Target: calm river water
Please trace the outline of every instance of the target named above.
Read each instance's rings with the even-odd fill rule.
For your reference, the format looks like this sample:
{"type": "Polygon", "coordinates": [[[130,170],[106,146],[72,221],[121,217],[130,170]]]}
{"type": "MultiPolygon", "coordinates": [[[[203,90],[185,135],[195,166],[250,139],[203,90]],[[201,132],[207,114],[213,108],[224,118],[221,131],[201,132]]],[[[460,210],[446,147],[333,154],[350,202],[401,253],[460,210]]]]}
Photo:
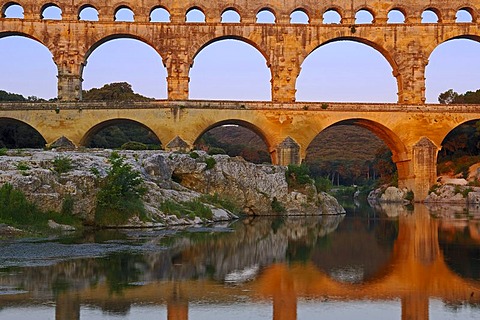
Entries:
{"type": "Polygon", "coordinates": [[[480,319],[480,221],[473,218],[434,219],[423,205],[416,205],[413,212],[394,207],[376,211],[372,209],[353,209],[345,216],[332,216],[297,218],[253,218],[222,225],[174,230],[120,231],[105,231],[52,239],[31,239],[0,242],[0,319],[142,319],[209,319],[273,319],[277,320],[310,319],[480,319]]]}

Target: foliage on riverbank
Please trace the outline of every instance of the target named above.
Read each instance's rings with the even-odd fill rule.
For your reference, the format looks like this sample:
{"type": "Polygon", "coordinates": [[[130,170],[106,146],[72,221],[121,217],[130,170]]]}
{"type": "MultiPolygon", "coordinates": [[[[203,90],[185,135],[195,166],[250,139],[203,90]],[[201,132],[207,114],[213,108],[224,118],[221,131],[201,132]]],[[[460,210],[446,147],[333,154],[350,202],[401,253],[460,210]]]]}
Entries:
{"type": "Polygon", "coordinates": [[[23,192],[12,187],[14,186],[7,183],[0,188],[0,222],[12,226],[31,231],[43,233],[51,232],[51,230],[48,226],[48,221],[53,220],[58,223],[77,226],[75,227],[81,226],[80,220],[69,214],[63,214],[51,211],[47,212],[43,212],[34,204],[28,201],[23,192]]]}
{"type": "Polygon", "coordinates": [[[130,218],[137,216],[142,219],[145,217],[145,208],[141,196],[145,194],[146,190],[142,180],[138,171],[134,171],[130,165],[125,162],[125,158],[121,156],[117,153],[113,152],[110,157],[111,168],[107,171],[107,175],[101,183],[101,186],[97,196],[97,203],[95,215],[95,224],[99,226],[108,226],[126,224],[130,218]]]}

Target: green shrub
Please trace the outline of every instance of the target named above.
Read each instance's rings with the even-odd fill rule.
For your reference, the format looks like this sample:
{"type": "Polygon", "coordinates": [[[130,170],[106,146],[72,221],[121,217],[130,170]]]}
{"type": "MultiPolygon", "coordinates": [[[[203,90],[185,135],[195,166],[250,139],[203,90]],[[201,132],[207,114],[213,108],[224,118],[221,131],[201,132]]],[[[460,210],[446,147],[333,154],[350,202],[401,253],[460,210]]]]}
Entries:
{"type": "Polygon", "coordinates": [[[176,202],[171,200],[167,200],[163,202],[160,206],[160,210],[166,214],[173,215],[177,216],[179,218],[186,217],[193,220],[197,216],[201,218],[211,220],[213,216],[212,210],[198,199],[182,202],[176,202]]]}
{"type": "Polygon", "coordinates": [[[280,214],[285,213],[286,211],[285,207],[283,206],[281,202],[278,201],[276,197],[274,197],[271,203],[271,207],[273,212],[280,214]]]}
{"type": "Polygon", "coordinates": [[[205,159],[206,166],[206,170],[210,170],[211,169],[215,166],[216,162],[216,161],[213,157],[209,157],[205,159]]]}
{"type": "Polygon", "coordinates": [[[407,192],[405,196],[405,199],[411,202],[412,201],[414,200],[414,192],[411,190],[407,191],[407,192]]]}
{"type": "Polygon", "coordinates": [[[145,144],[140,142],[134,141],[129,141],[121,145],[121,149],[124,150],[147,150],[150,148],[145,144]]]}
{"type": "Polygon", "coordinates": [[[0,148],[0,156],[4,156],[8,154],[7,153],[8,149],[6,148],[0,148]]]}
{"type": "Polygon", "coordinates": [[[18,162],[16,166],[17,170],[24,171],[29,170],[30,168],[27,163],[23,162],[18,162]]]}
{"type": "Polygon", "coordinates": [[[53,170],[58,173],[60,174],[68,172],[73,169],[72,161],[69,157],[61,156],[59,156],[54,159],[52,163],[53,165],[53,170]]]}
{"type": "Polygon", "coordinates": [[[315,180],[315,186],[318,192],[322,191],[323,192],[328,192],[330,191],[332,187],[332,183],[330,180],[330,179],[323,177],[317,177],[315,180]]]}
{"type": "Polygon", "coordinates": [[[227,198],[223,197],[222,197],[217,193],[213,194],[215,195],[208,195],[208,194],[200,196],[199,200],[204,203],[208,203],[214,206],[225,209],[233,213],[240,213],[241,211],[235,203],[231,200],[227,198]]]}
{"type": "Polygon", "coordinates": [[[217,147],[210,147],[208,151],[209,156],[210,155],[225,154],[226,154],[226,151],[224,149],[217,147]]]}
{"type": "Polygon", "coordinates": [[[199,158],[199,154],[197,152],[193,151],[189,153],[190,157],[194,159],[195,159],[199,158]]]}
{"type": "Polygon", "coordinates": [[[64,198],[64,199],[62,203],[61,214],[71,215],[73,213],[74,201],[73,197],[69,194],[64,198]]]}
{"type": "Polygon", "coordinates": [[[107,170],[107,175],[101,183],[101,187],[97,197],[97,203],[95,215],[95,221],[98,226],[115,225],[120,225],[126,223],[131,217],[136,216],[144,219],[145,213],[145,208],[140,196],[145,194],[146,190],[143,186],[143,181],[140,176],[139,172],[133,170],[131,166],[123,161],[126,159],[114,151],[110,157],[111,168],[107,170]]]}
{"type": "Polygon", "coordinates": [[[289,164],[286,171],[286,179],[289,187],[294,188],[302,187],[303,186],[312,182],[312,180],[309,175],[309,168],[304,164],[299,165],[289,164]]]}

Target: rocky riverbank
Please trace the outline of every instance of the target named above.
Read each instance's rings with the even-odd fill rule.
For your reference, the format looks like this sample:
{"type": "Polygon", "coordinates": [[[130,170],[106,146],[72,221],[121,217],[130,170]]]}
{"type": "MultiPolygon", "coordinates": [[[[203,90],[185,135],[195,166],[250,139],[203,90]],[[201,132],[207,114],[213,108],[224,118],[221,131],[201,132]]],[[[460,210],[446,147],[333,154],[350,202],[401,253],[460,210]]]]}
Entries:
{"type": "MultiPolygon", "coordinates": [[[[304,215],[343,214],[344,210],[332,196],[322,192],[318,193],[312,184],[299,190],[291,190],[286,182],[285,167],[269,165],[258,165],[247,162],[241,158],[232,158],[225,155],[210,156],[200,151],[189,153],[176,153],[161,151],[121,151],[120,155],[125,157],[125,162],[140,174],[147,191],[143,198],[149,222],[131,219],[129,226],[162,226],[199,223],[210,221],[230,220],[236,218],[235,214],[215,204],[205,203],[212,211],[213,215],[211,219],[202,219],[197,216],[187,216],[168,214],[162,211],[161,204],[167,202],[182,203],[202,198],[202,194],[216,195],[233,203],[241,213],[252,215],[304,215]]],[[[64,151],[66,152],[27,150],[16,151],[12,150],[0,157],[0,186],[7,183],[24,192],[27,198],[43,210],[61,211],[66,199],[70,199],[72,214],[79,217],[88,224],[92,224],[95,218],[96,198],[102,179],[106,176],[110,167],[109,158],[112,150],[64,151]],[[55,159],[69,160],[72,169],[60,173],[55,166],[55,159]]]]}

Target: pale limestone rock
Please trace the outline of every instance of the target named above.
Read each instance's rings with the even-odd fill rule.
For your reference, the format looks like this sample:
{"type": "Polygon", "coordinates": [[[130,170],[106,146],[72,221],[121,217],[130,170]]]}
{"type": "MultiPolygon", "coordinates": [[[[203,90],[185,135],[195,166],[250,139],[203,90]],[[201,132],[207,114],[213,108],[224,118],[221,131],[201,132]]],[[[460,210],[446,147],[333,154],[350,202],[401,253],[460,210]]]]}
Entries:
{"type": "Polygon", "coordinates": [[[64,231],[74,231],[77,229],[74,227],[69,225],[59,224],[52,220],[48,220],[48,226],[52,229],[54,229],[64,231]]]}

